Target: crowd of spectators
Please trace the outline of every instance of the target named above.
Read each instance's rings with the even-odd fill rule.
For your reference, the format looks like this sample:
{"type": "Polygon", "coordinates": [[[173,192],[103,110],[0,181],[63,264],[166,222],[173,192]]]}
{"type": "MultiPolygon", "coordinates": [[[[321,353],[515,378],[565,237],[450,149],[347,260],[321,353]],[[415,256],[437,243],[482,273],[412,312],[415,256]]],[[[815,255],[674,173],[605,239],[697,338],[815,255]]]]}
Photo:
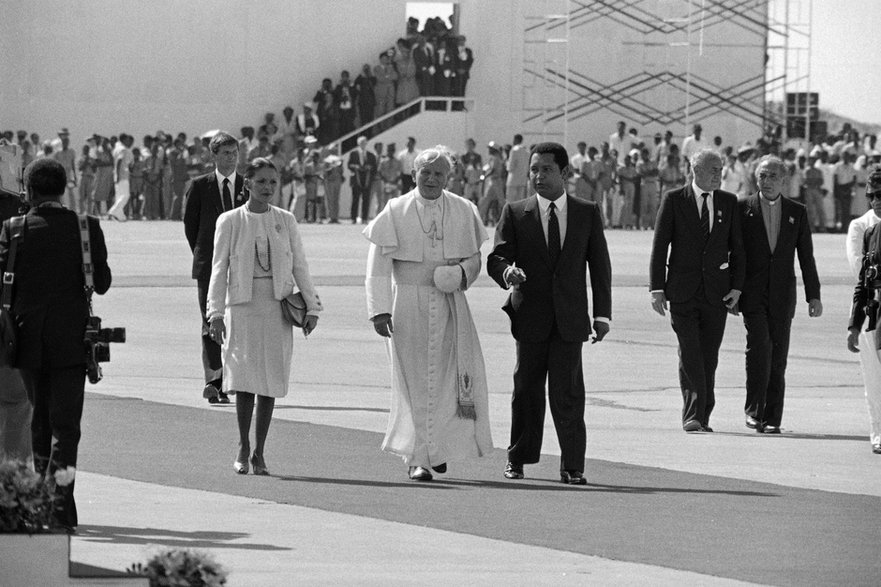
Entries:
{"type": "Polygon", "coordinates": [[[761,157],[768,154],[780,156],[785,162],[790,173],[785,196],[805,204],[814,232],[845,232],[850,221],[867,211],[862,195],[870,168],[881,162],[881,152],[876,146],[877,136],[870,134],[863,136],[847,123],[838,133],[814,142],[783,141],[780,127],[769,128],[754,144],[727,145],[721,136],[705,137],[701,124],[695,124],[690,135],[677,144],[671,131],[656,134],[650,139],[642,139],[638,130],[621,121],[608,140],[595,147],[580,141],[571,160],[572,176],[570,191],[573,195],[597,202],[602,208],[606,226],[613,228],[652,229],[662,193],[685,185],[689,179],[689,158],[700,149],[717,149],[724,163],[721,188],[743,198],[757,191],[755,169],[761,157]]]}

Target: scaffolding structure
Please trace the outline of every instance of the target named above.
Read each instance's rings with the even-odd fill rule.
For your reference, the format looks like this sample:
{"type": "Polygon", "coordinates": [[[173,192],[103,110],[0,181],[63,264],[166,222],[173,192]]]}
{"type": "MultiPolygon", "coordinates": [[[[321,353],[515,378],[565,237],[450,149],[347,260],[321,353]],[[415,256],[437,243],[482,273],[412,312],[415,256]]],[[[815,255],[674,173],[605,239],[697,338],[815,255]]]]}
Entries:
{"type": "Polygon", "coordinates": [[[780,124],[785,131],[788,140],[788,131],[794,126],[790,124],[789,116],[803,117],[806,136],[811,137],[811,125],[816,121],[811,117],[812,110],[816,113],[818,104],[813,101],[810,70],[811,33],[813,0],[768,0],[768,28],[765,96],[767,123],[775,125],[780,124]],[[787,95],[796,94],[796,101],[787,108],[787,95]]]}
{"type": "Polygon", "coordinates": [[[633,0],[620,4],[596,0],[546,0],[523,5],[524,30],[522,103],[525,132],[536,138],[558,137],[567,140],[569,124],[602,108],[642,126],[653,124],[681,129],[682,136],[689,134],[693,123],[715,113],[730,114],[763,131],[778,124],[787,129],[786,94],[800,94],[808,99],[803,114],[810,125],[810,26],[811,0],[733,0],[723,3],[716,0],[633,0]],[[589,61],[581,58],[570,65],[570,51],[579,46],[577,34],[586,26],[607,22],[634,33],[620,41],[641,56],[642,64],[617,78],[596,76],[589,61]],[[766,59],[756,73],[737,78],[709,75],[700,60],[708,54],[718,62],[720,51],[750,50],[766,59]],[[739,33],[733,38],[717,36],[720,25],[739,33]]]}
{"type": "Polygon", "coordinates": [[[570,0],[544,0],[543,4],[526,3],[527,7],[539,6],[538,13],[524,15],[525,25],[523,63],[526,76],[521,90],[524,116],[524,136],[543,141],[553,138],[565,145],[568,139],[569,106],[571,98],[570,75],[570,21],[572,9],[570,0]],[[563,79],[551,73],[562,72],[563,79]]]}

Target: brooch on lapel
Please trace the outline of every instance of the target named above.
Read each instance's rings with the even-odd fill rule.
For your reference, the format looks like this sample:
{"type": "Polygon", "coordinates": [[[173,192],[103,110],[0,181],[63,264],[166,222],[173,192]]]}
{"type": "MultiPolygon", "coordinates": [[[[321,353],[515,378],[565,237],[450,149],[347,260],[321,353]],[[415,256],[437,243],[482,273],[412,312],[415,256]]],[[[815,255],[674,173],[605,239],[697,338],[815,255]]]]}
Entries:
{"type": "Polygon", "coordinates": [[[790,224],[794,224],[794,218],[790,216],[789,218],[789,222],[790,224]]]}
{"type": "Polygon", "coordinates": [[[754,215],[753,210],[750,208],[746,208],[745,212],[745,216],[749,217],[753,217],[754,215]]]}
{"type": "Polygon", "coordinates": [[[243,201],[243,192],[239,191],[240,192],[237,192],[234,199],[235,199],[235,202],[239,202],[243,201]]]}
{"type": "Polygon", "coordinates": [[[722,212],[723,211],[719,210],[717,212],[717,221],[720,222],[722,221],[722,212]]]}

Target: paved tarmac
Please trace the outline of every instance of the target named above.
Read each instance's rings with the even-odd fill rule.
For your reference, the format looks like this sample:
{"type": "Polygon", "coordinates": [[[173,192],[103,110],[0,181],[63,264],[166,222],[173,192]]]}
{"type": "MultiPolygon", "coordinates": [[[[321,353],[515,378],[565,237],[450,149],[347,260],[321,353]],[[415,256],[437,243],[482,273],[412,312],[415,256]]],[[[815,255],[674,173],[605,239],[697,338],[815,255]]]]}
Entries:
{"type": "Polygon", "coordinates": [[[527,479],[518,483],[503,479],[514,347],[501,306],[506,295],[484,274],[468,294],[487,364],[495,452],[485,458],[450,464],[450,472],[429,485],[409,482],[403,462],[378,450],[388,413],[388,370],[385,346],[368,324],[362,287],[366,247],[358,226],[302,226],[305,248],[326,309],[313,336],[295,341],[290,395],[278,402],[266,454],[272,477],[236,476],[232,470],[237,438],[233,406],[211,407],[202,399],[198,312],[182,224],[166,222],[104,223],[115,284],[95,305],[106,326],[126,326],[128,342],[113,346],[102,383],[88,387],[77,489],[81,526],[71,545],[74,561],[117,569],[145,560],[162,545],[208,550],[231,571],[229,585],[351,584],[555,584],[566,579],[577,584],[666,584],[875,585],[881,581],[881,560],[876,551],[881,537],[881,457],[871,454],[859,363],[844,347],[852,286],[841,235],[815,235],[816,256],[823,288],[824,316],[811,320],[801,302],[793,325],[784,431],[780,437],[758,435],[743,427],[744,331],[739,317],[729,317],[718,373],[714,434],[685,435],[680,429],[675,337],[667,320],[651,312],[646,286],[651,232],[608,232],[613,265],[613,327],[607,341],[584,347],[588,435],[587,487],[566,487],[556,481],[558,446],[548,417],[542,463],[526,467],[527,479]]]}

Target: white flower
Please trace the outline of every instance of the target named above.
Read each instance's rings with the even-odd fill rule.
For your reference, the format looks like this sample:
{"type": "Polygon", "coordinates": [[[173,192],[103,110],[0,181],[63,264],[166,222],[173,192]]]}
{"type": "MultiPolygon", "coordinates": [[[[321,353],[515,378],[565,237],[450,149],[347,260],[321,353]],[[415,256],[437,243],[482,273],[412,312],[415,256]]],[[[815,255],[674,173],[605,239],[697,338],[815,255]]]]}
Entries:
{"type": "Polygon", "coordinates": [[[59,469],[54,472],[55,483],[59,486],[67,486],[71,484],[75,479],[76,470],[75,467],[68,467],[65,469],[59,469]]]}

